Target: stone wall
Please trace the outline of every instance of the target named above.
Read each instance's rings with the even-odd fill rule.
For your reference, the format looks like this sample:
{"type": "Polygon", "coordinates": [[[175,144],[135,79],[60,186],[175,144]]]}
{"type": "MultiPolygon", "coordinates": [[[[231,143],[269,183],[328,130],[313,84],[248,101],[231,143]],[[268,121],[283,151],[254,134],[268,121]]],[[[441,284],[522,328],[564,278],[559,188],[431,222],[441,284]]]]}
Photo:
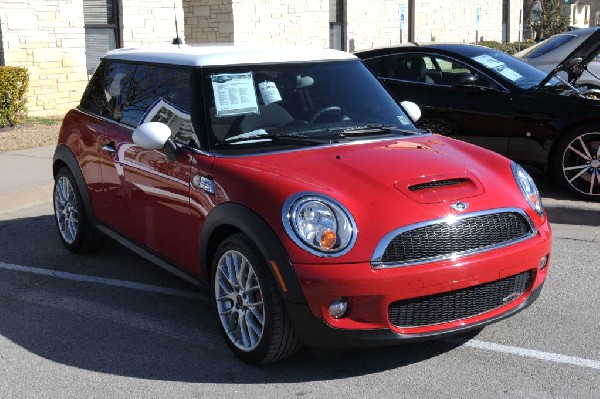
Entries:
{"type": "Polygon", "coordinates": [[[183,0],[183,8],[185,15],[185,34],[187,43],[234,43],[234,27],[232,5],[232,0],[205,0],[201,2],[190,0],[183,0]]]}
{"type": "Polygon", "coordinates": [[[321,47],[329,47],[329,2],[325,0],[300,1],[296,0],[256,0],[252,1],[242,0],[232,0],[234,21],[234,39],[235,43],[248,42],[253,42],[295,45],[305,45],[321,47]]]}
{"type": "MultiPolygon", "coordinates": [[[[476,38],[476,8],[480,7],[479,39],[502,41],[502,0],[480,0],[476,1],[460,0],[415,0],[415,42],[454,42],[465,43],[474,42],[476,38]]],[[[369,2],[361,0],[347,0],[347,33],[348,47],[349,51],[392,45],[400,43],[400,5],[403,1],[391,0],[384,0],[369,2]]],[[[522,8],[522,0],[510,0],[510,35],[511,41],[517,41],[519,25],[519,12],[522,8]]],[[[402,33],[402,42],[408,42],[408,23],[402,33]]],[[[403,4],[407,5],[409,1],[405,0],[403,4]]],[[[408,11],[406,7],[406,18],[408,18],[408,11]]]]}
{"type": "Polygon", "coordinates": [[[177,18],[178,29],[180,38],[185,41],[185,25],[184,12],[182,5],[182,0],[146,0],[142,1],[134,0],[120,0],[121,8],[120,20],[122,32],[122,47],[133,47],[142,45],[163,43],[168,44],[176,37],[175,20],[177,18]]]}
{"type": "Polygon", "coordinates": [[[217,42],[238,43],[267,43],[297,45],[312,45],[322,47],[329,47],[329,0],[320,0],[300,2],[296,0],[206,0],[200,3],[192,0],[185,0],[183,6],[185,11],[186,35],[188,43],[213,43],[217,42]]]}
{"type": "Polygon", "coordinates": [[[5,65],[26,67],[30,74],[29,90],[27,95],[29,116],[44,116],[62,114],[78,103],[88,78],[86,71],[84,28],[82,0],[31,0],[27,2],[15,0],[1,0],[0,5],[0,21],[2,33],[2,43],[5,65]]]}

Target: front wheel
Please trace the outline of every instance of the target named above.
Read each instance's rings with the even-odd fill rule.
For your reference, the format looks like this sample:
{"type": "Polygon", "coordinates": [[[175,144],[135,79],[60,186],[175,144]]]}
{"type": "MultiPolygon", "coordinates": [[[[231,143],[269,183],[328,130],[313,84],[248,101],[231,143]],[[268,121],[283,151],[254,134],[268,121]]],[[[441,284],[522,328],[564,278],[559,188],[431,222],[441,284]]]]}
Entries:
{"type": "Polygon", "coordinates": [[[560,183],[572,192],[581,197],[590,200],[600,200],[600,126],[585,126],[567,135],[559,145],[556,153],[555,162],[555,171],[560,183]]]}
{"type": "Polygon", "coordinates": [[[239,233],[225,239],[218,248],[213,263],[212,273],[213,291],[215,306],[220,323],[222,334],[227,344],[234,354],[247,363],[264,364],[281,360],[293,355],[300,346],[292,327],[291,322],[285,310],[282,298],[266,262],[250,239],[243,234],[239,233]]]}

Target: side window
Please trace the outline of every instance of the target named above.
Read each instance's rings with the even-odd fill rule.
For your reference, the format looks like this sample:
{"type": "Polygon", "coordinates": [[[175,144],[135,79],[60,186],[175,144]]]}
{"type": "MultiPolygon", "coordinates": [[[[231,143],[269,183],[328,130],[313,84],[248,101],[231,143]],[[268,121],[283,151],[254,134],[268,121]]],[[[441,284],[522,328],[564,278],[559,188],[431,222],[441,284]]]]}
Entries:
{"type": "Polygon", "coordinates": [[[380,68],[382,73],[378,76],[385,78],[414,82],[429,83],[434,83],[427,73],[428,69],[425,56],[409,54],[409,55],[392,55],[384,58],[380,68]]]}
{"type": "Polygon", "coordinates": [[[478,86],[493,88],[498,88],[497,84],[477,71],[458,61],[441,57],[430,57],[432,69],[428,69],[427,75],[431,77],[435,84],[451,86],[454,86],[460,83],[466,77],[471,75],[475,77],[476,79],[474,83],[478,86]]]}
{"type": "Polygon", "coordinates": [[[190,70],[146,65],[139,65],[131,81],[128,94],[123,106],[122,115],[120,122],[135,128],[144,122],[157,121],[167,124],[171,129],[175,139],[186,144],[191,144],[193,134],[191,122],[191,91],[190,70]]]}
{"type": "Polygon", "coordinates": [[[103,60],[96,70],[85,91],[80,104],[81,108],[91,113],[117,121],[121,119],[121,111],[131,78],[135,69],[134,65],[103,60]]]}

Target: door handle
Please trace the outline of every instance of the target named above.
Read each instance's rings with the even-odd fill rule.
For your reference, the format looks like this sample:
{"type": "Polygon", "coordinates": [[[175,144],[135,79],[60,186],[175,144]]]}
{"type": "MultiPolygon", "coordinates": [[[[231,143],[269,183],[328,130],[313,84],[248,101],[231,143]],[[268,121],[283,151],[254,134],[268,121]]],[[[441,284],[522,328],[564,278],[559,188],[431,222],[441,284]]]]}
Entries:
{"type": "Polygon", "coordinates": [[[102,146],[102,150],[113,154],[117,152],[116,148],[111,143],[109,144],[105,144],[102,146]]]}

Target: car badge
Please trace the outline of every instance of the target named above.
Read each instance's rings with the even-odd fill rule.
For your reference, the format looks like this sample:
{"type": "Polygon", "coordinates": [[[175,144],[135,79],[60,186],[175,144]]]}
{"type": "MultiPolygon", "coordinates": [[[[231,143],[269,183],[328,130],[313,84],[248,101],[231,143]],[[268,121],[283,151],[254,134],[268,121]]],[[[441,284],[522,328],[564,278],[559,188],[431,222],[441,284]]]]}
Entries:
{"type": "Polygon", "coordinates": [[[470,204],[458,201],[454,204],[450,205],[451,208],[459,212],[463,212],[464,211],[468,208],[469,205],[470,204]]]}
{"type": "Polygon", "coordinates": [[[510,294],[509,295],[502,299],[503,303],[508,303],[513,301],[517,299],[520,295],[518,292],[514,292],[510,294]]]}

